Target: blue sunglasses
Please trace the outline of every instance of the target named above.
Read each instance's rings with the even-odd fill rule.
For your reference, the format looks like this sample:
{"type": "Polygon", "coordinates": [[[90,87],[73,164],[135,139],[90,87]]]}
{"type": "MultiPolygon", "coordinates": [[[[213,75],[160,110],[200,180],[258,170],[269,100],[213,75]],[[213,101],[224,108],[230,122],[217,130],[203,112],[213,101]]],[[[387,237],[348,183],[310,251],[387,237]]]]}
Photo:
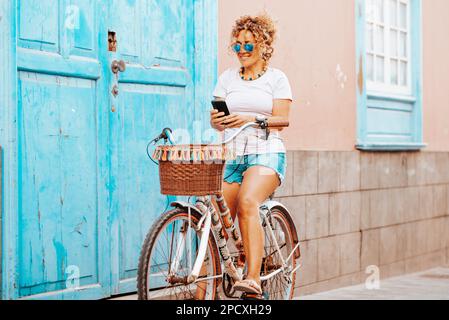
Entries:
{"type": "MultiPolygon", "coordinates": [[[[243,46],[246,52],[253,52],[254,50],[254,44],[248,43],[247,43],[243,46]]],[[[233,48],[236,53],[240,52],[242,45],[238,43],[234,45],[233,48]]]]}

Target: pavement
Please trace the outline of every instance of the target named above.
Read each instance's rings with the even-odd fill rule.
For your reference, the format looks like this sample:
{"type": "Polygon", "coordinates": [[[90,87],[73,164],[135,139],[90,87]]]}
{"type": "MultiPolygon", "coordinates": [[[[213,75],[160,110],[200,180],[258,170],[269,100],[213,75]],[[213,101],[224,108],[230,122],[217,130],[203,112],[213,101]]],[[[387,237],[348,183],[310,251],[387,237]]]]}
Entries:
{"type": "MultiPolygon", "coordinates": [[[[441,267],[417,273],[405,275],[388,279],[380,280],[378,288],[373,288],[372,282],[368,287],[364,284],[348,287],[341,288],[333,290],[295,298],[295,300],[449,300],[449,268],[441,267]]],[[[113,298],[110,300],[137,300],[137,294],[113,298]]]]}
{"type": "Polygon", "coordinates": [[[365,284],[354,286],[341,288],[329,291],[298,297],[297,300],[449,300],[449,268],[436,268],[427,271],[381,280],[380,280],[378,289],[368,289],[365,284]]]}

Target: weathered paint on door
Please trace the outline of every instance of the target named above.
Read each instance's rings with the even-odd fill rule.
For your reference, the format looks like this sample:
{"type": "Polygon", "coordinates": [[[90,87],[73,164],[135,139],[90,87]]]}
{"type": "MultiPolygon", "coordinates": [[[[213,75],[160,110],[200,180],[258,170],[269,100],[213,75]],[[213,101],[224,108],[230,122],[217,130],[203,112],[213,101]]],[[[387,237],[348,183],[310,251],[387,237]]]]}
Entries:
{"type": "Polygon", "coordinates": [[[18,62],[19,191],[19,234],[18,253],[19,297],[36,295],[51,292],[62,292],[56,296],[62,298],[69,284],[77,287],[77,283],[66,282],[69,277],[80,277],[79,286],[88,288],[84,293],[89,297],[109,296],[110,244],[107,225],[108,211],[107,179],[108,175],[107,146],[108,84],[102,68],[106,63],[105,47],[99,38],[104,35],[103,27],[105,22],[102,18],[107,9],[98,1],[19,0],[18,5],[18,62]]]}
{"type": "Polygon", "coordinates": [[[10,20],[17,37],[16,60],[7,62],[16,65],[17,91],[17,122],[1,121],[12,136],[17,128],[17,159],[13,160],[9,150],[5,150],[8,168],[16,170],[18,184],[5,183],[10,192],[5,194],[6,211],[4,222],[3,245],[12,256],[2,256],[3,267],[2,284],[4,298],[99,298],[135,290],[135,279],[139,251],[145,234],[153,221],[166,207],[167,199],[159,195],[157,168],[146,157],[146,142],[165,126],[185,128],[192,131],[192,118],[206,112],[208,99],[215,77],[216,63],[215,30],[211,23],[216,12],[214,1],[194,0],[45,0],[11,0],[18,17],[10,20]],[[124,60],[127,69],[115,77],[110,67],[113,60],[124,60]],[[117,52],[108,52],[108,31],[116,33],[117,52]],[[17,198],[17,215],[12,211],[15,194],[17,198]],[[116,85],[119,94],[115,97],[110,91],[116,85]]]}
{"type": "Polygon", "coordinates": [[[127,1],[111,0],[111,28],[117,35],[117,51],[113,58],[127,63],[125,72],[120,73],[117,80],[113,79],[112,84],[118,83],[119,93],[113,103],[116,107],[116,111],[111,117],[112,174],[114,178],[112,198],[113,212],[118,213],[113,218],[113,259],[114,293],[128,292],[134,290],[140,247],[151,223],[166,207],[166,197],[159,194],[158,167],[147,160],[146,146],[150,137],[158,136],[163,126],[188,128],[192,122],[194,92],[193,79],[194,40],[193,1],[187,0],[127,1]]]}

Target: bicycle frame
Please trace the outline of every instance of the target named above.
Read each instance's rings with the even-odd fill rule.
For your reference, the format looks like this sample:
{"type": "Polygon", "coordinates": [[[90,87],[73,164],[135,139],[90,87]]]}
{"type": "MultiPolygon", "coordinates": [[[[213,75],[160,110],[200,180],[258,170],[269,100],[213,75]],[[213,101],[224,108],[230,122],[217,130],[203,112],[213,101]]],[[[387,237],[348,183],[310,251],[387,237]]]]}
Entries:
{"type": "MultiPolygon", "coordinates": [[[[223,273],[219,275],[199,278],[200,270],[205,258],[210,231],[212,229],[218,244],[221,258],[224,263],[225,271],[228,274],[236,281],[241,280],[243,268],[240,268],[233,263],[231,259],[228,247],[228,241],[222,233],[222,224],[219,215],[210,201],[207,197],[198,197],[196,206],[203,215],[196,227],[197,231],[201,230],[201,236],[198,254],[191,272],[186,281],[190,284],[223,277],[223,273]]],[[[282,262],[282,266],[269,274],[261,277],[261,281],[265,281],[275,276],[281,272],[285,272],[287,276],[297,271],[301,266],[300,264],[291,270],[288,270],[288,263],[292,258],[295,251],[299,246],[298,242],[285,260],[281,253],[280,247],[270,223],[268,214],[269,210],[265,203],[260,206],[259,212],[261,217],[266,225],[268,230],[268,234],[274,242],[275,246],[275,254],[278,254],[282,262]]],[[[173,266],[179,266],[179,260],[181,259],[183,252],[177,249],[173,262],[173,266]]],[[[233,222],[231,227],[225,229],[227,230],[231,229],[233,235],[236,235],[237,241],[241,240],[233,222]]],[[[185,244],[185,233],[180,233],[178,243],[185,244]]],[[[228,213],[225,207],[224,210],[220,212],[222,216],[226,216],[228,213]]],[[[171,268],[175,273],[177,270],[171,268]]],[[[219,195],[216,199],[221,199],[219,195]]],[[[223,209],[220,205],[218,209],[223,209]]],[[[189,206],[189,215],[191,210],[189,206]]]]}

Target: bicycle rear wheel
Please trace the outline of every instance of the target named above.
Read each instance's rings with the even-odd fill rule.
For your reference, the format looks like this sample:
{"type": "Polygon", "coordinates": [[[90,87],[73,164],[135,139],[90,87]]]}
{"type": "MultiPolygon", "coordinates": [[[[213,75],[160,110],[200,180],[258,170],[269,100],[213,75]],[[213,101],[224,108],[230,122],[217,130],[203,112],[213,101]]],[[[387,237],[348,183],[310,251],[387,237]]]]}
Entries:
{"type": "MultiPolygon", "coordinates": [[[[277,270],[282,267],[282,260],[280,254],[285,261],[294,248],[294,242],[293,231],[290,225],[285,213],[281,207],[275,207],[271,209],[270,219],[271,227],[281,252],[278,252],[273,238],[267,225],[264,225],[265,240],[264,255],[262,265],[261,276],[267,275],[277,270]]],[[[289,300],[293,297],[295,285],[296,272],[288,275],[283,272],[280,272],[262,283],[263,291],[267,293],[270,300],[289,300]]],[[[292,256],[288,262],[288,269],[293,270],[296,266],[296,260],[292,256]]]]}
{"type": "Polygon", "coordinates": [[[210,233],[204,262],[197,282],[187,284],[187,278],[190,274],[197,256],[201,237],[201,231],[196,231],[196,227],[202,215],[192,210],[190,224],[187,210],[176,208],[162,215],[152,228],[146,238],[141,251],[137,279],[139,300],[214,300],[219,282],[219,278],[204,279],[213,276],[221,275],[221,268],[218,250],[212,232],[210,233]]]}

